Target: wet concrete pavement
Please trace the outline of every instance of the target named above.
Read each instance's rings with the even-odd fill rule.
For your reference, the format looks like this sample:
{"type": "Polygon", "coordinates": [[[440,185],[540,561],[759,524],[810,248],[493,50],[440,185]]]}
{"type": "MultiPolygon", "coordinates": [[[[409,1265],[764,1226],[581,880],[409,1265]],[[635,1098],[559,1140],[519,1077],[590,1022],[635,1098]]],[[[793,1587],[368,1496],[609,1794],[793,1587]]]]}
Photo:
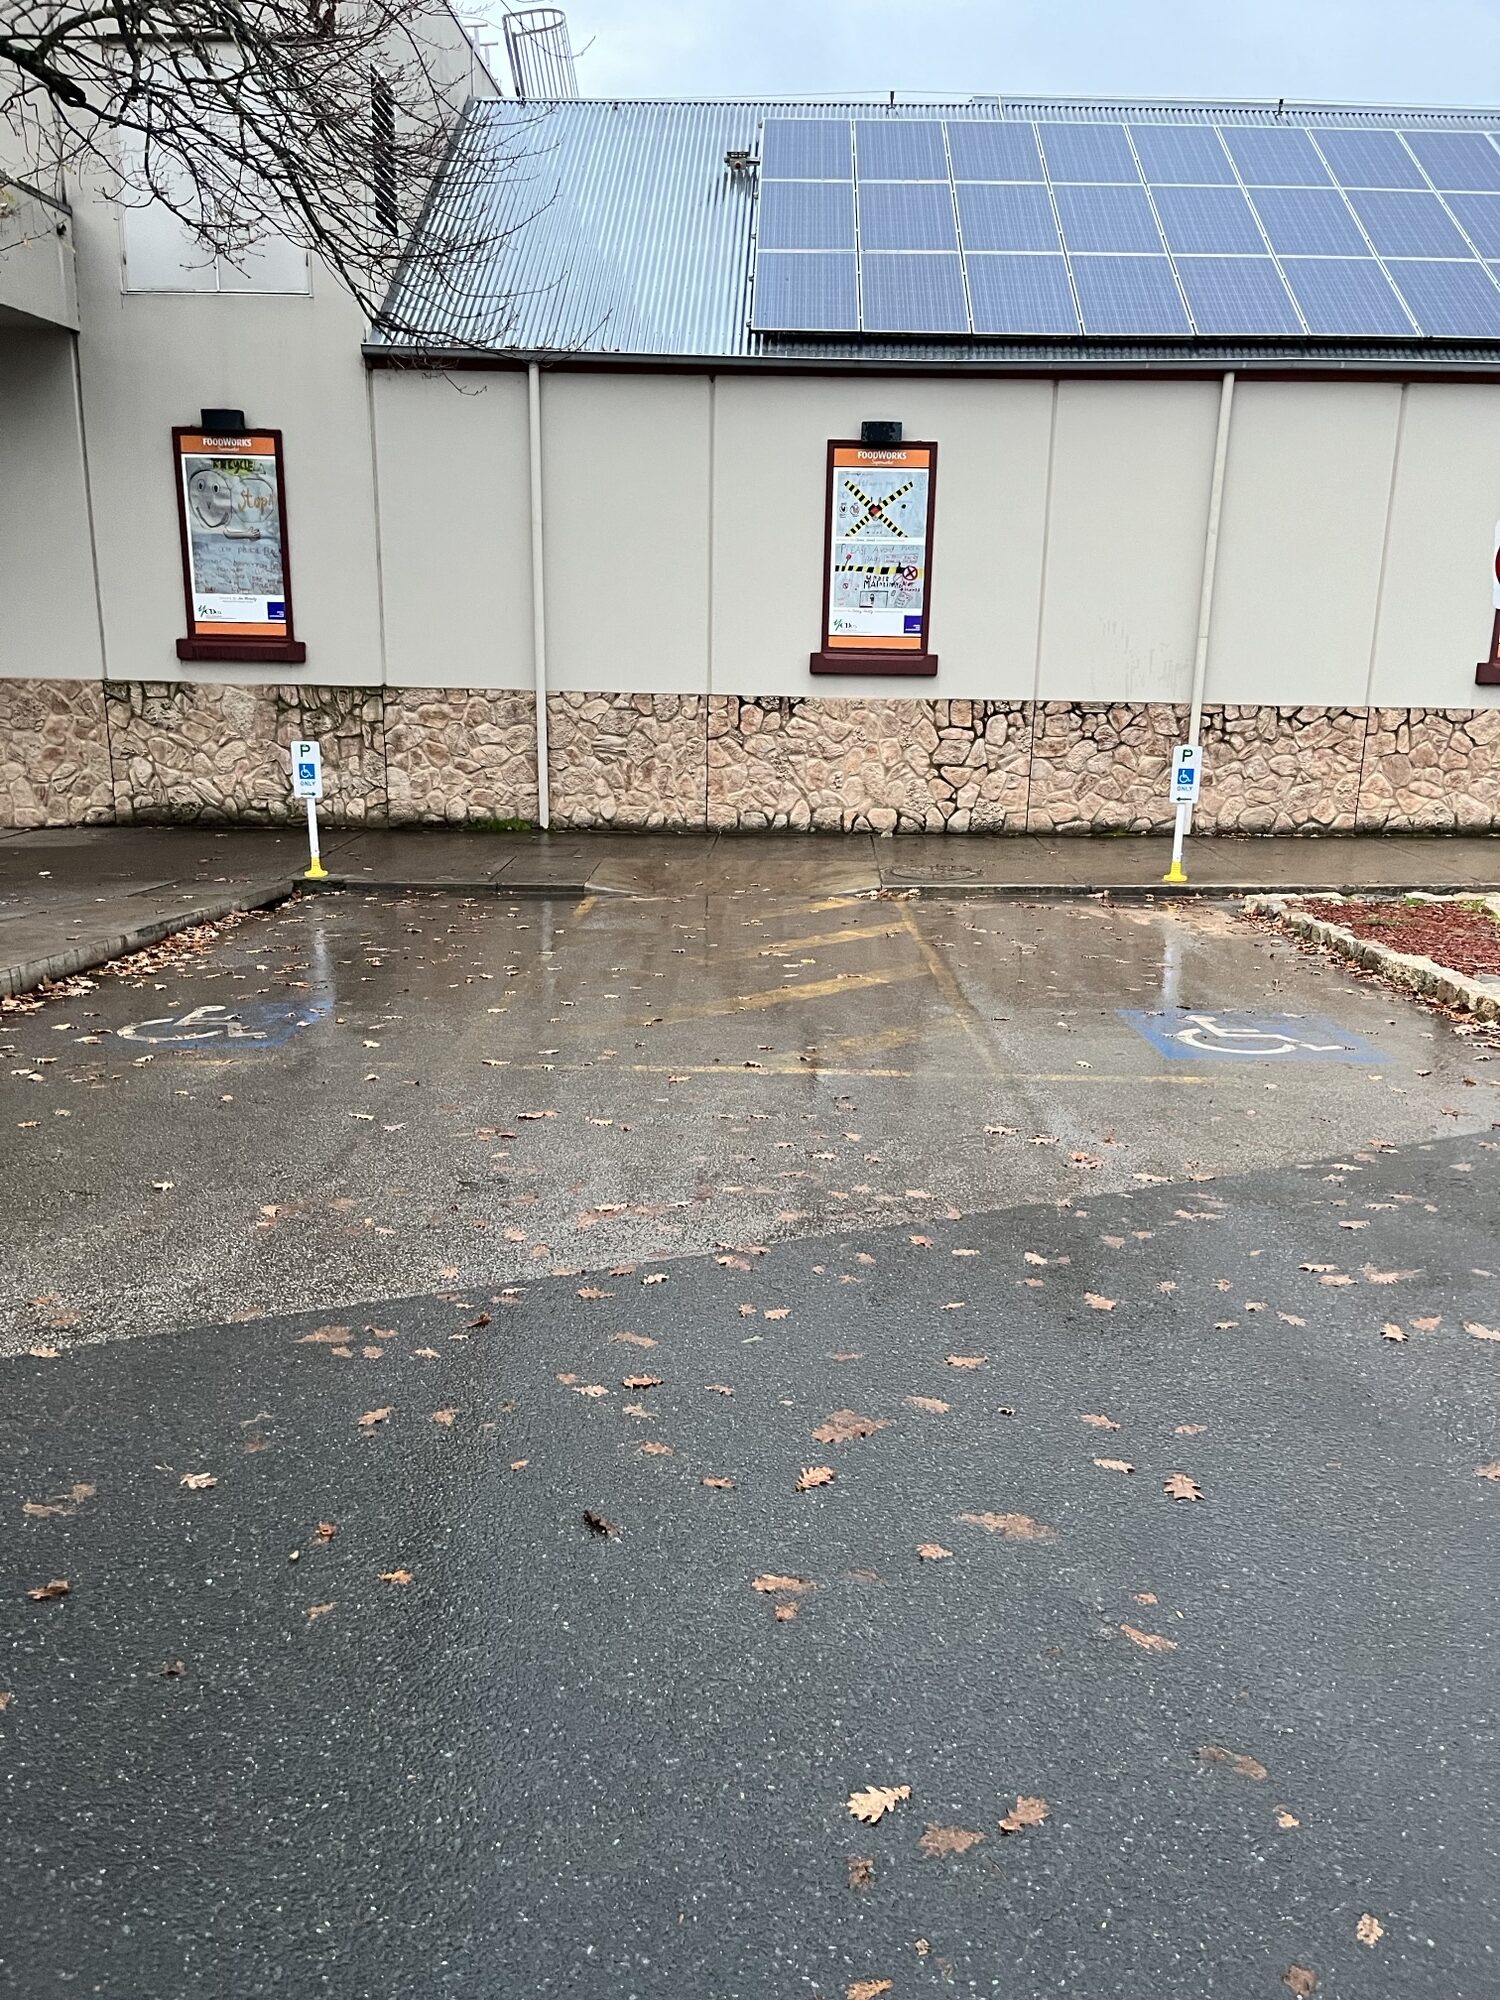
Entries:
{"type": "Polygon", "coordinates": [[[1297,1966],[1327,1995],[1483,1997],[1495,1991],[1495,1510],[1500,1439],[1499,1064],[1479,1037],[1223,913],[847,898],[820,882],[635,903],[331,897],[244,919],[205,952],[3,1020],[5,1315],[0,1773],[16,1906],[0,1989],[17,1995],[708,1996],[970,1993],[994,1996],[1276,1995],[1297,1966]],[[844,1801],[867,1784],[913,1788],[876,1826],[858,1824],[844,1801]],[[1224,1053],[1246,1020],[1293,1046],[1259,1058],[1224,1053]],[[1209,1048],[1183,1054],[1173,1008],[1206,1017],[1209,1048]],[[998,1826],[1020,1797],[1046,1800],[1046,1818],[1012,1835],[998,1826]]]}

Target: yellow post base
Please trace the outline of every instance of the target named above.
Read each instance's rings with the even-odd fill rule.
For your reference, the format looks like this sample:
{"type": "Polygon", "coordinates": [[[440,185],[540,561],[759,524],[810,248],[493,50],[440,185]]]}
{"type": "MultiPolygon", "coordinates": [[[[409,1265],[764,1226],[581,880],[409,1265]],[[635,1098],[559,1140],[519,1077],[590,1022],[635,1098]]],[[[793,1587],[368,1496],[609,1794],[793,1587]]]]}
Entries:
{"type": "Polygon", "coordinates": [[[303,879],[327,879],[328,872],[322,865],[320,859],[314,859],[306,871],[303,879]]]}
{"type": "Polygon", "coordinates": [[[1174,860],[1169,869],[1162,878],[1164,884],[1178,884],[1187,885],[1188,877],[1180,861],[1174,860]]]}

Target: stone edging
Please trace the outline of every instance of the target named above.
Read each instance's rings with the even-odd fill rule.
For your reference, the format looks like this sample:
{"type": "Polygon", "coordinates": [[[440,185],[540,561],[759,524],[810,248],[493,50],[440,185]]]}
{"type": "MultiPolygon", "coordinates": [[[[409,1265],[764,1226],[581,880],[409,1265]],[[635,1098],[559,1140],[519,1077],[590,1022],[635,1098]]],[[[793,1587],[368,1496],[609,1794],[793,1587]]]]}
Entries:
{"type": "MultiPolygon", "coordinates": [[[[1461,1009],[1483,1019],[1500,1019],[1500,989],[1442,966],[1430,958],[1400,952],[1376,941],[1360,938],[1342,926],[1312,916],[1300,908],[1300,897],[1273,894],[1249,896],[1244,903],[1245,914],[1273,918],[1292,934],[1318,944],[1421,995],[1461,1009]]],[[[1469,898],[1424,895],[1416,899],[1429,902],[1473,901],[1469,898]]],[[[1317,898],[1324,902],[1348,902],[1350,897],[1328,895],[1317,898]]],[[[1483,898],[1500,912],[1500,897],[1483,898]]]]}

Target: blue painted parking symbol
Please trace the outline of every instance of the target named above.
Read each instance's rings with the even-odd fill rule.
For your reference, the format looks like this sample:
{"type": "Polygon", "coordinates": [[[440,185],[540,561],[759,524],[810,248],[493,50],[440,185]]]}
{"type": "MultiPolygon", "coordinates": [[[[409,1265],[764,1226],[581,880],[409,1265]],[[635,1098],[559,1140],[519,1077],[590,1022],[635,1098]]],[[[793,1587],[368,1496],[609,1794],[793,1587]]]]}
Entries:
{"type": "Polygon", "coordinates": [[[1168,1059],[1214,1062],[1248,1060],[1267,1062],[1279,1066],[1289,1063],[1375,1064],[1383,1060],[1379,1050],[1364,1038],[1342,1029],[1325,1017],[1270,1014],[1233,1010],[1212,1011],[1171,1008],[1156,1010],[1120,1010],[1120,1017],[1168,1059]]]}

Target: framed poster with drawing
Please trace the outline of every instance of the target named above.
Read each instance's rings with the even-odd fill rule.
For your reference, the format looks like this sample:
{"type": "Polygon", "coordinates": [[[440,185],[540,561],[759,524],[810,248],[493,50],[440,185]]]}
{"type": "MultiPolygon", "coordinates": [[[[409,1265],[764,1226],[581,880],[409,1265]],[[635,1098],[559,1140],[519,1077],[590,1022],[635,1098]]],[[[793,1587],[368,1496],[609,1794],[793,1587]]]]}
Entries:
{"type": "Polygon", "coordinates": [[[294,632],[281,432],[261,429],[234,436],[220,436],[180,427],[172,431],[188,633],[175,646],[179,659],[301,664],[307,651],[294,632]]]}
{"type": "Polygon", "coordinates": [[[934,676],[939,665],[929,641],[932,536],[937,446],[916,441],[886,448],[835,440],[828,445],[822,643],[809,660],[812,674],[934,676]]]}

